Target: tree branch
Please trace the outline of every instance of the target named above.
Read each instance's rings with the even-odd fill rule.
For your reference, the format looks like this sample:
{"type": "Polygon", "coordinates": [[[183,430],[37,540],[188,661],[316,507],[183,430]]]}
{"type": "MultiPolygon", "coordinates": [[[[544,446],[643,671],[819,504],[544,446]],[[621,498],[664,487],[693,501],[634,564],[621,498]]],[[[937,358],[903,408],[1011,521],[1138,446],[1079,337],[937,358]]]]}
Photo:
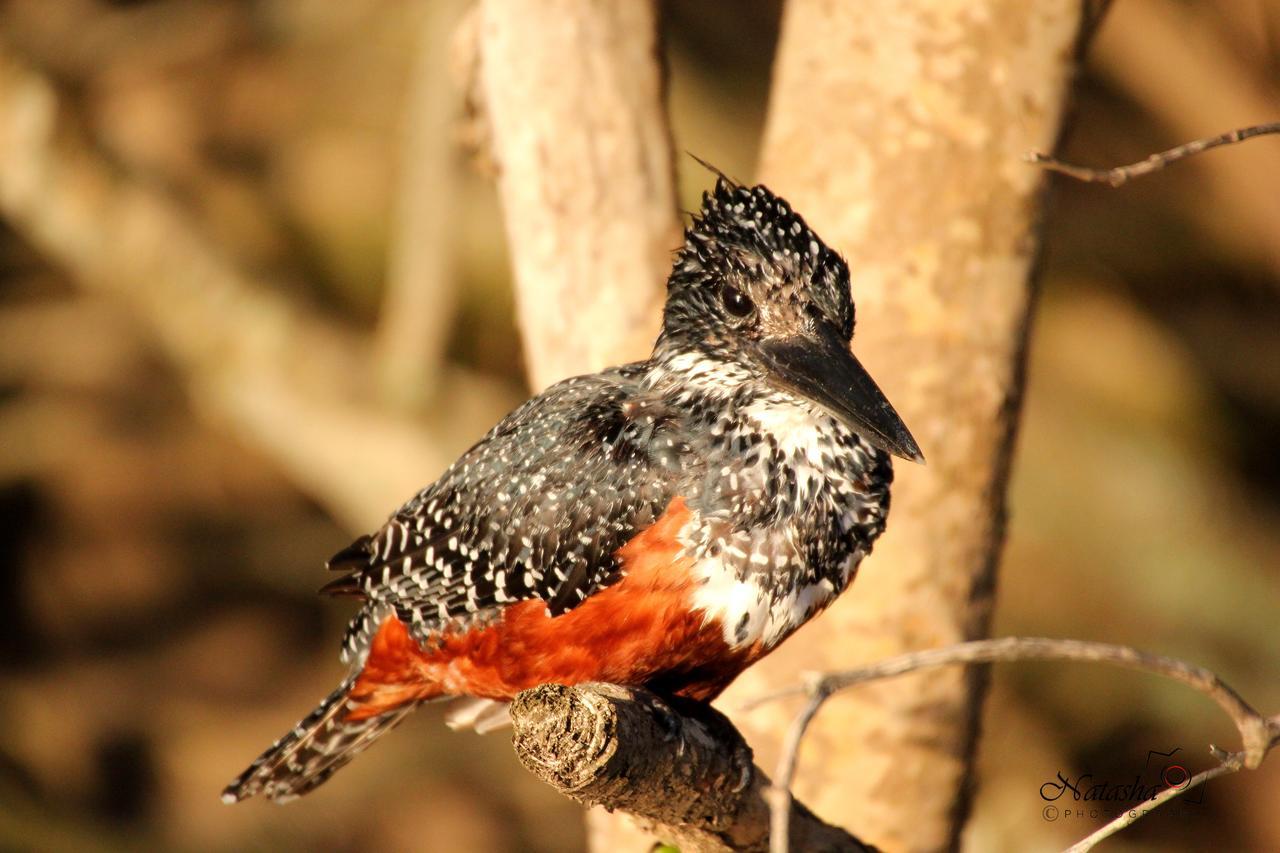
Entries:
{"type": "Polygon", "coordinates": [[[1109,184],[1112,188],[1121,186],[1132,179],[1159,171],[1176,162],[1217,147],[1239,143],[1254,137],[1280,133],[1280,121],[1236,129],[1216,136],[1199,139],[1153,154],[1138,162],[1110,168],[1095,168],[1069,163],[1039,151],[1028,152],[1024,157],[1028,162],[1084,182],[1109,184]]]}
{"type": "MultiPolygon", "coordinates": [[[[774,789],[771,793],[773,830],[770,849],[775,853],[785,853],[789,848],[790,787],[795,777],[799,747],[812,720],[829,697],[854,685],[944,665],[1043,660],[1068,660],[1103,663],[1154,673],[1178,681],[1213,699],[1232,719],[1242,737],[1244,751],[1230,755],[1211,745],[1210,749],[1222,764],[1195,776],[1186,786],[1168,788],[1151,801],[1151,809],[1209,779],[1245,768],[1254,769],[1280,740],[1280,717],[1263,717],[1213,671],[1177,659],[1146,653],[1128,646],[1064,639],[1011,637],[970,642],[901,655],[861,668],[811,677],[807,684],[771,693],[746,704],[748,709],[785,696],[808,695],[808,700],[791,725],[778,764],[774,789]]],[[[1084,850],[1140,818],[1145,812],[1132,816],[1127,813],[1070,849],[1084,850]]]]}
{"type": "MultiPolygon", "coordinates": [[[[688,702],[677,710],[648,692],[601,683],[570,687],[548,683],[520,694],[511,706],[516,754],[529,771],[575,801],[633,814],[655,836],[679,845],[682,853],[767,850],[772,810],[765,796],[772,786],[766,774],[753,764],[753,752],[728,719],[710,706],[688,702]]],[[[824,823],[800,803],[787,813],[789,835],[805,851],[865,851],[874,850],[839,828],[824,823]]]]}
{"type": "Polygon", "coordinates": [[[1125,828],[1143,817],[1152,809],[1195,788],[1211,779],[1237,772],[1245,767],[1243,753],[1227,753],[1211,745],[1210,753],[1220,761],[1219,765],[1197,774],[1181,786],[1171,786],[1153,797],[1148,807],[1126,811],[1078,843],[1067,849],[1066,853],[1085,853],[1090,850],[1098,843],[1125,828]]]}
{"type": "Polygon", "coordinates": [[[464,0],[439,0],[424,6],[415,64],[406,101],[395,214],[392,226],[386,289],[373,350],[376,377],[383,399],[401,408],[419,411],[434,398],[458,301],[456,225],[464,199],[460,186],[458,140],[445,130],[458,124],[463,99],[451,72],[449,47],[456,27],[466,8],[464,0]]]}

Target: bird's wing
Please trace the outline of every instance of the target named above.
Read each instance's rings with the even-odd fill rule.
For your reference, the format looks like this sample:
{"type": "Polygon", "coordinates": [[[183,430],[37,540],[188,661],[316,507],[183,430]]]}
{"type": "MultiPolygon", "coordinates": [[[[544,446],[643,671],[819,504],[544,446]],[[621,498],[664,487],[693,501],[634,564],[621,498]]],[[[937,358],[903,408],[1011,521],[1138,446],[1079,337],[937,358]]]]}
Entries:
{"type": "Polygon", "coordinates": [[[396,512],[379,532],[362,538],[330,559],[329,568],[350,573],[326,587],[328,593],[354,595],[367,600],[365,610],[351,622],[343,656],[361,656],[381,617],[393,611],[421,642],[448,628],[493,618],[505,604],[533,598],[545,601],[552,616],[566,611],[618,577],[614,552],[659,517],[692,474],[682,424],[669,409],[637,394],[636,368],[623,368],[559,383],[513,412],[434,483],[396,512]]]}

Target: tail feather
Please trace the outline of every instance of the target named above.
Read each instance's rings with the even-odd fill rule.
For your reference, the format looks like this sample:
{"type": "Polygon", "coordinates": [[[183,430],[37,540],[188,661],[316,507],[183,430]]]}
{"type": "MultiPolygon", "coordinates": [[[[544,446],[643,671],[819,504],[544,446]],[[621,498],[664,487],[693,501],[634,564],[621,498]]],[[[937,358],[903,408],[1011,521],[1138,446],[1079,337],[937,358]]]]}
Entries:
{"type": "Polygon", "coordinates": [[[232,804],[261,793],[276,802],[284,802],[305,794],[321,784],[381,735],[399,723],[417,704],[409,703],[386,713],[350,721],[347,716],[359,706],[349,695],[356,679],[353,675],[346,680],[293,729],[277,741],[223,790],[222,801],[232,804]]]}

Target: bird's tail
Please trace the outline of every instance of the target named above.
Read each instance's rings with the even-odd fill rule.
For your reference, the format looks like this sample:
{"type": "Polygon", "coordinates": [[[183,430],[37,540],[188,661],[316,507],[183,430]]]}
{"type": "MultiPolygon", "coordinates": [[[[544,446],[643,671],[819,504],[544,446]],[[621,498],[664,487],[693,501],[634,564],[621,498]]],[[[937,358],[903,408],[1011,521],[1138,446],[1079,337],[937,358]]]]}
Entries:
{"type": "Polygon", "coordinates": [[[349,717],[360,705],[349,696],[356,679],[354,675],[346,680],[293,729],[278,740],[223,790],[222,801],[234,803],[261,793],[276,802],[284,802],[305,794],[321,784],[381,735],[399,723],[417,704],[410,702],[378,715],[349,717]]]}

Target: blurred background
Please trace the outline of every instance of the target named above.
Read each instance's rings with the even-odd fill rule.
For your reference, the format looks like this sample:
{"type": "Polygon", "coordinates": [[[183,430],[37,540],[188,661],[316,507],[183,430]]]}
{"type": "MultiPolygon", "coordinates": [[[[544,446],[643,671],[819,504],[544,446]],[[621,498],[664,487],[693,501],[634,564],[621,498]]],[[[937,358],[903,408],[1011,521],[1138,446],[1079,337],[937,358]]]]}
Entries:
{"type": "MultiPolygon", "coordinates": [[[[0,6],[1,74],[50,82],[60,101],[84,184],[35,186],[36,193],[127,193],[144,210],[120,234],[101,221],[88,248],[20,215],[0,221],[0,654],[0,850],[577,850],[585,842],[578,808],[537,783],[518,766],[504,737],[449,733],[430,707],[316,793],[287,807],[219,804],[220,787],[338,681],[337,645],[350,605],[317,597],[324,559],[377,519],[352,502],[318,500],[326,471],[405,447],[406,458],[384,515],[526,395],[499,214],[485,162],[465,156],[466,121],[421,125],[451,90],[436,58],[457,5],[368,0],[10,0],[0,6]],[[233,285],[287,299],[327,345],[290,354],[328,382],[331,363],[358,343],[394,379],[399,339],[433,333],[425,352],[408,347],[426,394],[378,380],[329,410],[286,414],[332,432],[274,437],[267,426],[288,398],[250,371],[262,397],[235,397],[199,372],[221,364],[218,347],[192,344],[238,305],[233,285]],[[147,224],[197,241],[160,240],[191,255],[218,300],[177,324],[155,323],[165,304],[122,293],[120,259],[147,224]],[[405,331],[384,319],[410,254],[423,243],[439,276],[422,326],[405,331]],[[440,235],[421,234],[406,195],[427,187],[448,212],[440,235]],[[406,428],[430,437],[425,446],[400,440],[406,428]]],[[[1280,710],[1280,137],[1263,139],[1203,156],[1117,190],[1055,179],[1045,221],[1046,246],[995,631],[1127,642],[1214,668],[1266,713],[1280,710]]],[[[1197,694],[1143,675],[1045,662],[998,668],[987,708],[976,811],[966,839],[971,849],[1051,849],[1084,837],[1107,815],[1044,816],[1040,787],[1060,773],[1126,784],[1142,771],[1149,750],[1172,751],[1193,771],[1208,766],[1207,742],[1234,748],[1236,735],[1216,707],[1197,694]]],[[[1063,156],[1096,166],[1129,162],[1182,141],[1280,117],[1280,0],[1121,0],[1099,33],[1081,76],[1063,156]]],[[[781,5],[757,0],[734,4],[662,4],[675,144],[742,178],[753,174],[781,5]]],[[[1280,849],[1280,760],[1209,785],[1201,801],[1160,811],[1119,836],[1109,849],[1280,849]]],[[[682,203],[693,208],[707,173],[680,159],[682,203]]]]}

